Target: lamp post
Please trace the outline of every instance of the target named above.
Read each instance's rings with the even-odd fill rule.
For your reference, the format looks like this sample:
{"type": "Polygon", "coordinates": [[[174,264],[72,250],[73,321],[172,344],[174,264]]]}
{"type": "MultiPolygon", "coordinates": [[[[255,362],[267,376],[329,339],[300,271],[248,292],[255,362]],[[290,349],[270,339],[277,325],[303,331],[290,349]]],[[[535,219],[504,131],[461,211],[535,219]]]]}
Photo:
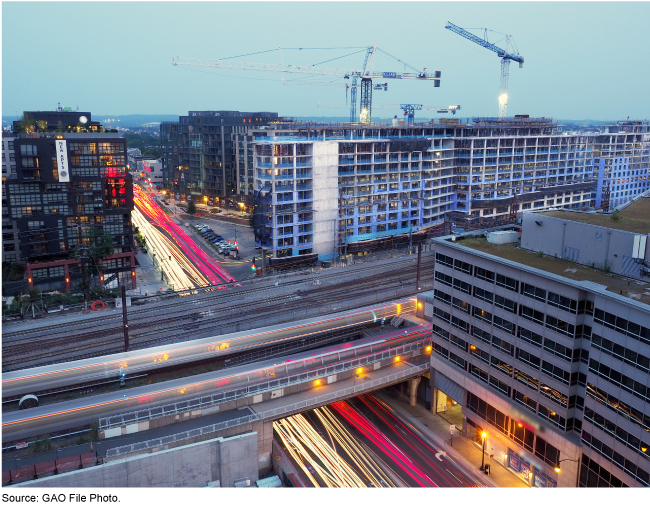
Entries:
{"type": "Polygon", "coordinates": [[[480,471],[484,471],[485,469],[484,459],[485,455],[485,449],[487,434],[484,430],[481,434],[482,442],[482,463],[480,469],[480,471]]]}
{"type": "Polygon", "coordinates": [[[566,458],[568,459],[563,459],[557,462],[559,463],[555,466],[554,467],[555,472],[559,474],[561,471],[560,465],[558,465],[562,462],[567,461],[579,462],[579,460],[577,459],[570,459],[566,458]]]}

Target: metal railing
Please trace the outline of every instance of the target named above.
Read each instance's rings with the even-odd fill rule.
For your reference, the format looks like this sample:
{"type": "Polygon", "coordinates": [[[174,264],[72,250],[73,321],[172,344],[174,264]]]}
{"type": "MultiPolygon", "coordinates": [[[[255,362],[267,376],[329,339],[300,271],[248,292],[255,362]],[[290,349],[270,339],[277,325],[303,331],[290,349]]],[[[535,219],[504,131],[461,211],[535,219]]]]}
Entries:
{"type": "Polygon", "coordinates": [[[286,414],[324,404],[359,393],[364,392],[385,384],[423,372],[429,369],[429,362],[418,366],[414,366],[396,373],[364,383],[309,399],[276,408],[221,422],[211,425],[159,438],[110,449],[106,452],[106,457],[116,457],[135,452],[159,447],[192,438],[221,431],[230,428],[258,421],[273,419],[286,414]]]}
{"type": "Polygon", "coordinates": [[[315,370],[296,374],[278,379],[263,381],[255,385],[247,386],[219,393],[170,404],[110,416],[99,419],[99,429],[103,430],[157,418],[215,406],[238,399],[325,377],[394,357],[398,355],[422,348],[425,344],[425,339],[420,341],[403,345],[398,347],[331,365],[315,370]]]}

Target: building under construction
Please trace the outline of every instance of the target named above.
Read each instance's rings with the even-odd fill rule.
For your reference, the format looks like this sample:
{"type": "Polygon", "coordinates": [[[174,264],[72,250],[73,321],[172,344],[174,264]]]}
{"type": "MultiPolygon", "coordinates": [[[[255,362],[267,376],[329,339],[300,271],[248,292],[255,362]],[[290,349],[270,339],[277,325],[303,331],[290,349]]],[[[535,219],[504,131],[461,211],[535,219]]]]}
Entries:
{"type": "Polygon", "coordinates": [[[474,118],[466,122],[450,119],[400,126],[381,124],[364,125],[344,124],[285,123],[267,126],[254,141],[255,232],[257,244],[272,249],[275,259],[317,254],[319,259],[332,259],[351,251],[369,249],[379,244],[444,231],[446,215],[453,212],[456,227],[462,228],[464,222],[475,220],[513,221],[521,211],[554,208],[585,209],[593,205],[592,194],[596,189],[592,163],[593,137],[562,134],[558,123],[549,118],[474,118]]]}

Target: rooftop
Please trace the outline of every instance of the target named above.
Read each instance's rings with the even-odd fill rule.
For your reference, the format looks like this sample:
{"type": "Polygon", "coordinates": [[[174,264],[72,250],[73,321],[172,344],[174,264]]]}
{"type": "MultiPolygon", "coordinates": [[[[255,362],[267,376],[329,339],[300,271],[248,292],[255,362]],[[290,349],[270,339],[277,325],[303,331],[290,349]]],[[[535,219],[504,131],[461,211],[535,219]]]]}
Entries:
{"type": "Polygon", "coordinates": [[[541,270],[576,281],[589,281],[606,286],[608,291],[625,296],[629,294],[632,299],[650,305],[650,282],[640,281],[565,260],[549,256],[540,256],[538,252],[533,252],[519,247],[517,243],[503,244],[491,244],[483,237],[461,238],[457,236],[455,244],[466,247],[541,270]]]}
{"type": "Polygon", "coordinates": [[[642,197],[619,212],[610,214],[602,214],[574,211],[567,210],[547,211],[543,211],[538,213],[546,216],[594,225],[613,229],[642,234],[646,234],[650,233],[650,194],[642,197]]]}

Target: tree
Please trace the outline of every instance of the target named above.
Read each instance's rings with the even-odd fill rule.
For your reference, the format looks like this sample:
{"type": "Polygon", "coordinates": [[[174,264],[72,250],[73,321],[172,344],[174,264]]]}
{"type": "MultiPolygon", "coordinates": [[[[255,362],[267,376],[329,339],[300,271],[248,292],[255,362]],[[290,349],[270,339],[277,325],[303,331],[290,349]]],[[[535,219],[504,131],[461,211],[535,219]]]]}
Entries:
{"type": "Polygon", "coordinates": [[[62,133],[66,131],[66,127],[63,125],[62,121],[58,121],[56,131],[62,133]]]}
{"type": "Polygon", "coordinates": [[[35,122],[38,129],[40,132],[44,132],[47,131],[48,125],[47,121],[43,120],[39,120],[35,122]]]}
{"type": "Polygon", "coordinates": [[[19,125],[22,130],[26,133],[31,133],[34,129],[34,123],[35,123],[34,119],[30,114],[26,113],[21,117],[19,121],[19,125]]]}
{"type": "Polygon", "coordinates": [[[192,216],[194,216],[196,212],[196,206],[194,201],[192,200],[188,200],[188,213],[192,216]]]}
{"type": "Polygon", "coordinates": [[[81,259],[82,275],[82,285],[84,289],[89,288],[89,283],[87,279],[87,274],[94,276],[99,276],[101,260],[105,259],[113,253],[113,238],[109,233],[93,226],[91,234],[84,234],[84,228],[81,229],[81,236],[83,244],[79,245],[72,250],[70,256],[72,258],[77,258],[81,259]]]}

